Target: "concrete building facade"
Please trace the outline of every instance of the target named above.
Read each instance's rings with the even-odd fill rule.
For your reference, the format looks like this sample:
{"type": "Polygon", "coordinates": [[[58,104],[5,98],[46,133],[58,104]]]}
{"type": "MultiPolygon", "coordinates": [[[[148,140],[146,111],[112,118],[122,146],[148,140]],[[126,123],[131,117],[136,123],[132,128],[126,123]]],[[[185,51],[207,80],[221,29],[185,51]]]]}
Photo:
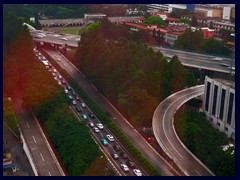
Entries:
{"type": "Polygon", "coordinates": [[[212,125],[220,131],[225,133],[228,137],[235,140],[235,82],[230,82],[225,80],[219,79],[212,79],[206,76],[205,79],[205,87],[203,105],[203,109],[208,119],[212,125]]]}

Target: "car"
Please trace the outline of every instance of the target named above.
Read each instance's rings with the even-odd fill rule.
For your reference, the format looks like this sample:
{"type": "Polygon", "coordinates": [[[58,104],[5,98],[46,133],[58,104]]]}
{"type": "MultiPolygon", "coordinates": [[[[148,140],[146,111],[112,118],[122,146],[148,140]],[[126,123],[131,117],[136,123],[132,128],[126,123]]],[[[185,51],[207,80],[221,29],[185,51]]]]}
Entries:
{"type": "Polygon", "coordinates": [[[129,169],[127,165],[125,164],[120,164],[121,168],[125,171],[129,171],[129,169]]]}
{"type": "Polygon", "coordinates": [[[56,80],[58,80],[56,76],[53,78],[56,80]]]}
{"type": "Polygon", "coordinates": [[[102,138],[101,141],[102,144],[104,145],[108,145],[108,143],[106,139],[102,138]]]}
{"type": "Polygon", "coordinates": [[[59,58],[57,58],[57,61],[60,62],[62,60],[59,58]]]}
{"type": "Polygon", "coordinates": [[[109,135],[106,135],[107,139],[111,142],[115,141],[113,136],[111,134],[107,134],[109,135]]]}
{"type": "Polygon", "coordinates": [[[87,120],[87,118],[86,114],[81,114],[81,117],[85,120],[87,120]]]}
{"type": "Polygon", "coordinates": [[[73,100],[72,103],[74,105],[76,105],[77,104],[75,100],[73,100]]]}
{"type": "Polygon", "coordinates": [[[74,90],[73,92],[72,90],[72,95],[75,96],[77,95],[74,90]]]}
{"type": "Polygon", "coordinates": [[[118,154],[114,153],[113,155],[112,153],[112,157],[115,159],[118,159],[119,158],[118,154]]]}
{"type": "Polygon", "coordinates": [[[57,77],[60,79],[62,79],[62,76],[60,75],[57,77]]]}
{"type": "Polygon", "coordinates": [[[94,123],[92,122],[89,123],[90,127],[94,127],[94,123]]]}
{"type": "Polygon", "coordinates": [[[77,99],[75,100],[78,100],[79,102],[80,98],[77,94],[75,98],[77,99]]]}
{"type": "Polygon", "coordinates": [[[70,95],[68,96],[70,100],[73,100],[73,97],[70,95]]]}
{"type": "Polygon", "coordinates": [[[64,89],[65,93],[67,94],[68,93],[68,89],[64,89]]]}
{"type": "Polygon", "coordinates": [[[53,72],[56,73],[58,71],[55,69],[53,69],[53,72]]]}
{"type": "Polygon", "coordinates": [[[222,61],[223,59],[219,57],[215,57],[211,59],[218,61],[222,61]]]}
{"type": "Polygon", "coordinates": [[[224,67],[231,67],[227,64],[223,63],[219,64],[224,67]]]}
{"type": "Polygon", "coordinates": [[[62,80],[62,84],[66,84],[66,81],[64,80],[62,80]]]}
{"type": "Polygon", "coordinates": [[[96,118],[95,117],[93,114],[94,113],[89,113],[88,116],[92,119],[96,118]]]}
{"type": "Polygon", "coordinates": [[[138,169],[133,169],[133,173],[137,176],[142,176],[142,172],[138,169]]]}
{"type": "Polygon", "coordinates": [[[71,86],[68,85],[67,88],[69,90],[73,89],[71,87],[71,86]]]}
{"type": "Polygon", "coordinates": [[[103,129],[104,127],[101,123],[97,123],[97,127],[100,129],[103,129]]]}
{"type": "Polygon", "coordinates": [[[97,133],[99,133],[99,129],[97,127],[93,127],[93,130],[97,133]]]}
{"type": "Polygon", "coordinates": [[[81,103],[81,105],[84,109],[86,107],[85,103],[81,103]]]}
{"type": "Polygon", "coordinates": [[[58,84],[61,85],[62,85],[61,81],[58,81],[58,84]]]}
{"type": "Polygon", "coordinates": [[[67,38],[62,37],[61,39],[67,41],[67,38]]]}
{"type": "Polygon", "coordinates": [[[117,151],[121,150],[120,149],[120,145],[118,144],[116,144],[112,147],[117,151]]]}
{"type": "Polygon", "coordinates": [[[128,157],[128,156],[125,152],[121,152],[120,154],[123,159],[127,159],[128,157]]]}
{"type": "Polygon", "coordinates": [[[76,106],[76,110],[79,112],[82,112],[82,108],[80,106],[76,106]]]}
{"type": "Polygon", "coordinates": [[[135,168],[135,163],[133,161],[129,160],[125,163],[129,166],[127,167],[134,168],[135,168]]]}
{"type": "Polygon", "coordinates": [[[52,74],[55,78],[56,75],[57,74],[53,72],[52,74]]]}

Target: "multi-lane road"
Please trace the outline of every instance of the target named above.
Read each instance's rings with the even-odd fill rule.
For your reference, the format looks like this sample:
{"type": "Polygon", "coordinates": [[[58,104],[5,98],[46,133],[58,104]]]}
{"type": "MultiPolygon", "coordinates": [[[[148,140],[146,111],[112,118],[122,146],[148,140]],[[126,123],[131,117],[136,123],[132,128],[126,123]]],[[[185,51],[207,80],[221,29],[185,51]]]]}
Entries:
{"type": "MultiPolygon", "coordinates": [[[[230,67],[232,67],[232,69],[231,73],[235,75],[235,58],[230,58],[213,56],[204,54],[189,52],[172,49],[166,48],[159,46],[149,46],[153,48],[153,50],[162,52],[164,56],[165,56],[169,58],[174,57],[172,56],[177,55],[179,59],[182,63],[185,66],[192,67],[200,69],[215,71],[225,73],[230,73],[230,67]]],[[[54,32],[38,30],[30,30],[31,34],[33,37],[34,41],[39,42],[43,42],[53,44],[63,45],[67,44],[70,47],[76,48],[78,47],[78,43],[80,40],[81,36],[77,35],[61,34],[54,33],[54,32]]]]}
{"type": "Polygon", "coordinates": [[[210,170],[201,163],[183,144],[179,139],[175,131],[173,123],[173,118],[174,114],[179,107],[187,101],[194,97],[196,97],[203,94],[204,90],[204,85],[188,88],[171,95],[159,104],[154,113],[153,118],[152,124],[153,130],[155,137],[160,145],[167,154],[172,157],[176,164],[178,164],[185,173],[186,175],[195,176],[211,176],[214,174],[210,170]]]}
{"type": "MultiPolygon", "coordinates": [[[[195,68],[209,70],[226,73],[230,73],[230,67],[232,66],[233,69],[235,69],[235,59],[223,57],[218,57],[204,54],[196,53],[189,52],[172,49],[164,48],[160,46],[150,46],[154,49],[153,50],[162,52],[165,57],[170,58],[177,54],[178,58],[184,66],[194,67],[195,68]]],[[[235,73],[233,70],[232,73],[235,73]]]]}
{"type": "MultiPolygon", "coordinates": [[[[37,50],[35,50],[39,60],[45,63],[44,64],[53,77],[63,89],[66,94],[70,100],[70,107],[79,120],[87,123],[93,138],[101,148],[106,156],[110,161],[118,175],[131,176],[135,176],[134,172],[137,168],[138,175],[144,176],[148,175],[138,164],[135,160],[127,151],[124,147],[118,140],[117,138],[113,136],[114,141],[110,141],[107,136],[112,134],[108,128],[103,124],[100,121],[93,113],[76,92],[61,75],[47,59],[43,54],[37,50]],[[129,166],[128,161],[135,163],[133,167],[127,167],[130,169],[125,171],[121,168],[121,164],[129,166]],[[108,145],[103,145],[100,139],[105,139],[108,145]],[[114,147],[116,144],[120,146],[119,150],[116,150],[114,147]],[[127,155],[126,159],[121,156],[122,152],[127,155]],[[113,154],[118,155],[118,158],[113,158],[113,154]],[[99,124],[102,124],[102,129],[101,127],[99,124]],[[93,129],[97,127],[97,130],[93,129]]],[[[62,62],[62,56],[59,54],[54,57],[58,62],[62,62]]]]}
{"type": "Polygon", "coordinates": [[[112,115],[112,119],[118,126],[128,137],[132,142],[138,149],[158,170],[163,176],[168,176],[179,175],[179,173],[172,169],[170,165],[164,160],[163,159],[156,150],[151,147],[139,133],[135,130],[121,114],[104,96],[102,96],[92,84],[90,84],[83,74],[69,61],[57,51],[55,50],[50,50],[44,49],[45,52],[51,57],[56,60],[58,61],[56,61],[60,66],[60,67],[64,69],[68,72],[70,76],[72,76],[81,87],[94,101],[100,107],[105,111],[112,115]]]}

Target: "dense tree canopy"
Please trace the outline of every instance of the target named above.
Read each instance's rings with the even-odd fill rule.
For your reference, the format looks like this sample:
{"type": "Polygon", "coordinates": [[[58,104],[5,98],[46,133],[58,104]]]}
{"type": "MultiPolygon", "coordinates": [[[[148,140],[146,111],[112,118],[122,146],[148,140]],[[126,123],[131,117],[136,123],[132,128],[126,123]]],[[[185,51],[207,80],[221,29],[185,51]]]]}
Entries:
{"type": "Polygon", "coordinates": [[[228,144],[228,139],[226,135],[222,132],[220,132],[216,129],[212,127],[206,119],[205,113],[201,113],[191,110],[186,110],[176,116],[175,121],[175,126],[178,126],[178,121],[182,122],[178,129],[177,127],[177,132],[180,138],[183,142],[188,148],[193,153],[211,170],[218,176],[235,176],[235,153],[231,154],[232,150],[224,151],[222,150],[221,146],[228,144]]]}
{"type": "Polygon", "coordinates": [[[159,27],[163,27],[164,23],[163,19],[161,17],[157,17],[151,16],[149,17],[143,21],[143,24],[146,25],[153,25],[154,24],[158,26],[159,27]]]}
{"type": "Polygon", "coordinates": [[[94,32],[84,34],[78,48],[75,58],[77,65],[88,78],[91,81],[95,84],[99,91],[109,98],[131,121],[134,125],[150,125],[153,112],[158,103],[172,92],[175,92],[187,86],[188,79],[186,71],[176,56],[169,64],[161,52],[155,52],[150,48],[143,44],[130,40],[125,39],[124,37],[130,37],[127,39],[131,39],[131,35],[125,29],[121,29],[121,37],[119,33],[108,35],[110,34],[105,32],[110,32],[114,29],[116,25],[110,24],[106,21],[103,21],[99,28],[97,28],[94,32]]]}

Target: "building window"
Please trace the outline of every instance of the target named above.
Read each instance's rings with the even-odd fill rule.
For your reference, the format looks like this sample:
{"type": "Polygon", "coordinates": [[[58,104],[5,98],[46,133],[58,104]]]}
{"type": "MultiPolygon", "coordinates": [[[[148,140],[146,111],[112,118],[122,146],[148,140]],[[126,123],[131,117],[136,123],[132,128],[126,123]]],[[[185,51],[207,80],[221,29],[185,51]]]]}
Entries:
{"type": "Polygon", "coordinates": [[[225,102],[225,98],[226,90],[224,89],[222,89],[222,94],[220,108],[220,113],[219,117],[222,121],[223,120],[224,106],[225,102]]]}
{"type": "Polygon", "coordinates": [[[221,123],[217,122],[217,125],[220,126],[220,124],[221,123]]]}
{"type": "Polygon", "coordinates": [[[229,105],[228,109],[227,122],[229,124],[231,124],[232,114],[232,110],[233,104],[234,94],[232,93],[230,93],[229,105]]]}
{"type": "Polygon", "coordinates": [[[212,111],[212,115],[215,115],[216,111],[217,95],[218,91],[218,87],[216,84],[214,87],[214,93],[213,102],[212,111]]]}
{"type": "Polygon", "coordinates": [[[205,109],[207,112],[209,107],[209,103],[210,89],[211,83],[209,82],[207,82],[207,87],[206,98],[205,105],[205,109]]]}
{"type": "Polygon", "coordinates": [[[213,120],[213,118],[210,118],[211,123],[213,120]]]}
{"type": "Polygon", "coordinates": [[[228,131],[228,127],[225,127],[225,131],[227,132],[228,131]]]}

